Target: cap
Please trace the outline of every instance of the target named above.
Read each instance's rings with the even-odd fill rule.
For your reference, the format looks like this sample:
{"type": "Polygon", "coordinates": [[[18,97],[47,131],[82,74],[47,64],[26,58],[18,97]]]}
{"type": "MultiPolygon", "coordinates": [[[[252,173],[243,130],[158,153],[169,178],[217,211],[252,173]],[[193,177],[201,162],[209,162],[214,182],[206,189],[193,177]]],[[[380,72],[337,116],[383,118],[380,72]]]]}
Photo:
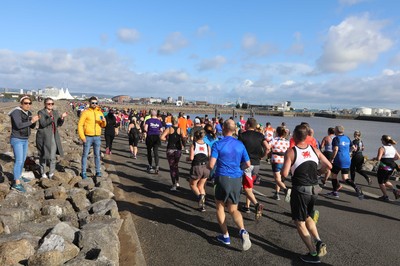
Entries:
{"type": "Polygon", "coordinates": [[[200,124],[201,123],[200,120],[201,119],[195,118],[194,121],[195,124],[200,124]]]}

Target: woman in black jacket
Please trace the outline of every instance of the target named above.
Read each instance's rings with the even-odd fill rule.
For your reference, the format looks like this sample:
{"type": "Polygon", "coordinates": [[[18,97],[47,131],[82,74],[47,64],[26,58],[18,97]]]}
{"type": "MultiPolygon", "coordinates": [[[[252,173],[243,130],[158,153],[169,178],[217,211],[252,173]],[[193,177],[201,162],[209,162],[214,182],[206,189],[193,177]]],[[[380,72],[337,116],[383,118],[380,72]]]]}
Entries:
{"type": "Polygon", "coordinates": [[[110,109],[106,117],[106,125],[104,133],[106,144],[106,154],[112,154],[112,147],[113,141],[115,137],[115,131],[118,126],[119,128],[119,126],[116,121],[116,118],[112,109],[110,109]]]}

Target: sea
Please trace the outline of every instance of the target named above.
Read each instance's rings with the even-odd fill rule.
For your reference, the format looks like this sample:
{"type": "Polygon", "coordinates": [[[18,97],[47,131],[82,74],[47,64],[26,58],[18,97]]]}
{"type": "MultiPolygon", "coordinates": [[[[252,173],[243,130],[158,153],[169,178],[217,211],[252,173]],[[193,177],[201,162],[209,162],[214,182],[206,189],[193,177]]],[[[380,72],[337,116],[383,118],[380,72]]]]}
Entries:
{"type": "MultiPolygon", "coordinates": [[[[254,117],[257,121],[257,122],[263,126],[268,122],[275,128],[281,125],[282,122],[285,122],[287,127],[292,132],[296,126],[302,122],[308,122],[314,131],[314,136],[320,143],[327,134],[328,127],[334,127],[340,125],[344,127],[345,135],[349,136],[352,140],[354,139],[353,135],[355,130],[361,131],[362,137],[361,137],[365,147],[363,154],[369,159],[376,157],[378,149],[382,144],[380,140],[382,135],[390,135],[395,141],[399,142],[399,148],[400,146],[400,124],[398,123],[380,122],[356,120],[315,117],[281,117],[275,116],[255,115],[254,117]]],[[[197,116],[204,117],[204,114],[189,114],[192,120],[197,116]]],[[[221,117],[227,119],[232,116],[228,114],[222,114],[221,117]]],[[[214,117],[214,114],[208,114],[209,118],[214,117]]],[[[240,120],[238,115],[235,119],[236,122],[240,120]]],[[[244,115],[246,121],[249,116],[244,115]]]]}

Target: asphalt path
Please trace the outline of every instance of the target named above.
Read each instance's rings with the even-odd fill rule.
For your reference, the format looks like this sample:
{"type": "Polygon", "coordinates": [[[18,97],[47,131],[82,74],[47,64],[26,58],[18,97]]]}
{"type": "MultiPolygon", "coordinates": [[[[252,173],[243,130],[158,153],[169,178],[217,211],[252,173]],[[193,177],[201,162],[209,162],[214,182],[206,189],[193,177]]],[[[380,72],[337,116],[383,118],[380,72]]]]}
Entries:
{"type": "MultiPolygon", "coordinates": [[[[121,132],[115,139],[112,155],[104,157],[105,161],[114,165],[120,181],[114,185],[123,191],[124,197],[117,200],[120,212],[130,212],[140,241],[140,245],[147,265],[304,265],[298,257],[308,251],[298,235],[290,216],[290,205],[283,200],[279,201],[272,199],[273,191],[273,182],[271,166],[262,161],[261,170],[262,181],[255,188],[259,202],[264,204],[263,217],[256,222],[253,213],[243,215],[245,226],[249,232],[252,243],[251,249],[245,252],[241,250],[241,241],[231,217],[227,213],[227,219],[232,245],[226,246],[218,243],[215,238],[220,232],[216,219],[212,184],[207,184],[206,212],[202,213],[197,210],[197,202],[189,187],[188,176],[190,165],[186,160],[187,155],[183,153],[180,164],[180,190],[176,192],[170,191],[171,183],[164,143],[160,149],[160,171],[158,175],[146,173],[147,160],[145,145],[140,142],[138,156],[136,160],[129,157],[128,141],[125,133],[121,132]]],[[[375,176],[371,176],[374,182],[370,187],[360,175],[355,180],[360,182],[366,195],[364,200],[359,200],[354,191],[345,185],[340,192],[340,198],[335,199],[324,196],[330,190],[324,189],[315,206],[320,212],[320,218],[317,226],[321,237],[327,245],[328,254],[321,258],[322,264],[331,265],[398,265],[400,258],[399,248],[400,230],[400,201],[393,201],[394,196],[390,194],[392,201],[388,203],[377,200],[380,193],[375,176]]],[[[241,203],[246,199],[242,194],[241,203]]],[[[290,186],[290,179],[285,182],[290,186]]],[[[120,264],[132,265],[130,262],[120,264]]],[[[122,250],[129,250],[128,246],[122,250]]]]}

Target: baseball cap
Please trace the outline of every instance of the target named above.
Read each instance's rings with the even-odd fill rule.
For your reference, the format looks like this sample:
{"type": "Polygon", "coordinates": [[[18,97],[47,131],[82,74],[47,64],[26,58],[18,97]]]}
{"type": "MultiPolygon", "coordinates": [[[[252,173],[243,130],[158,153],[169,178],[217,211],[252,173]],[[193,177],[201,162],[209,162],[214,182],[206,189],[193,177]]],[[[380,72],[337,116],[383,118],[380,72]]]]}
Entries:
{"type": "Polygon", "coordinates": [[[201,119],[195,118],[194,121],[194,123],[199,124],[201,123],[200,120],[201,119]]]}

